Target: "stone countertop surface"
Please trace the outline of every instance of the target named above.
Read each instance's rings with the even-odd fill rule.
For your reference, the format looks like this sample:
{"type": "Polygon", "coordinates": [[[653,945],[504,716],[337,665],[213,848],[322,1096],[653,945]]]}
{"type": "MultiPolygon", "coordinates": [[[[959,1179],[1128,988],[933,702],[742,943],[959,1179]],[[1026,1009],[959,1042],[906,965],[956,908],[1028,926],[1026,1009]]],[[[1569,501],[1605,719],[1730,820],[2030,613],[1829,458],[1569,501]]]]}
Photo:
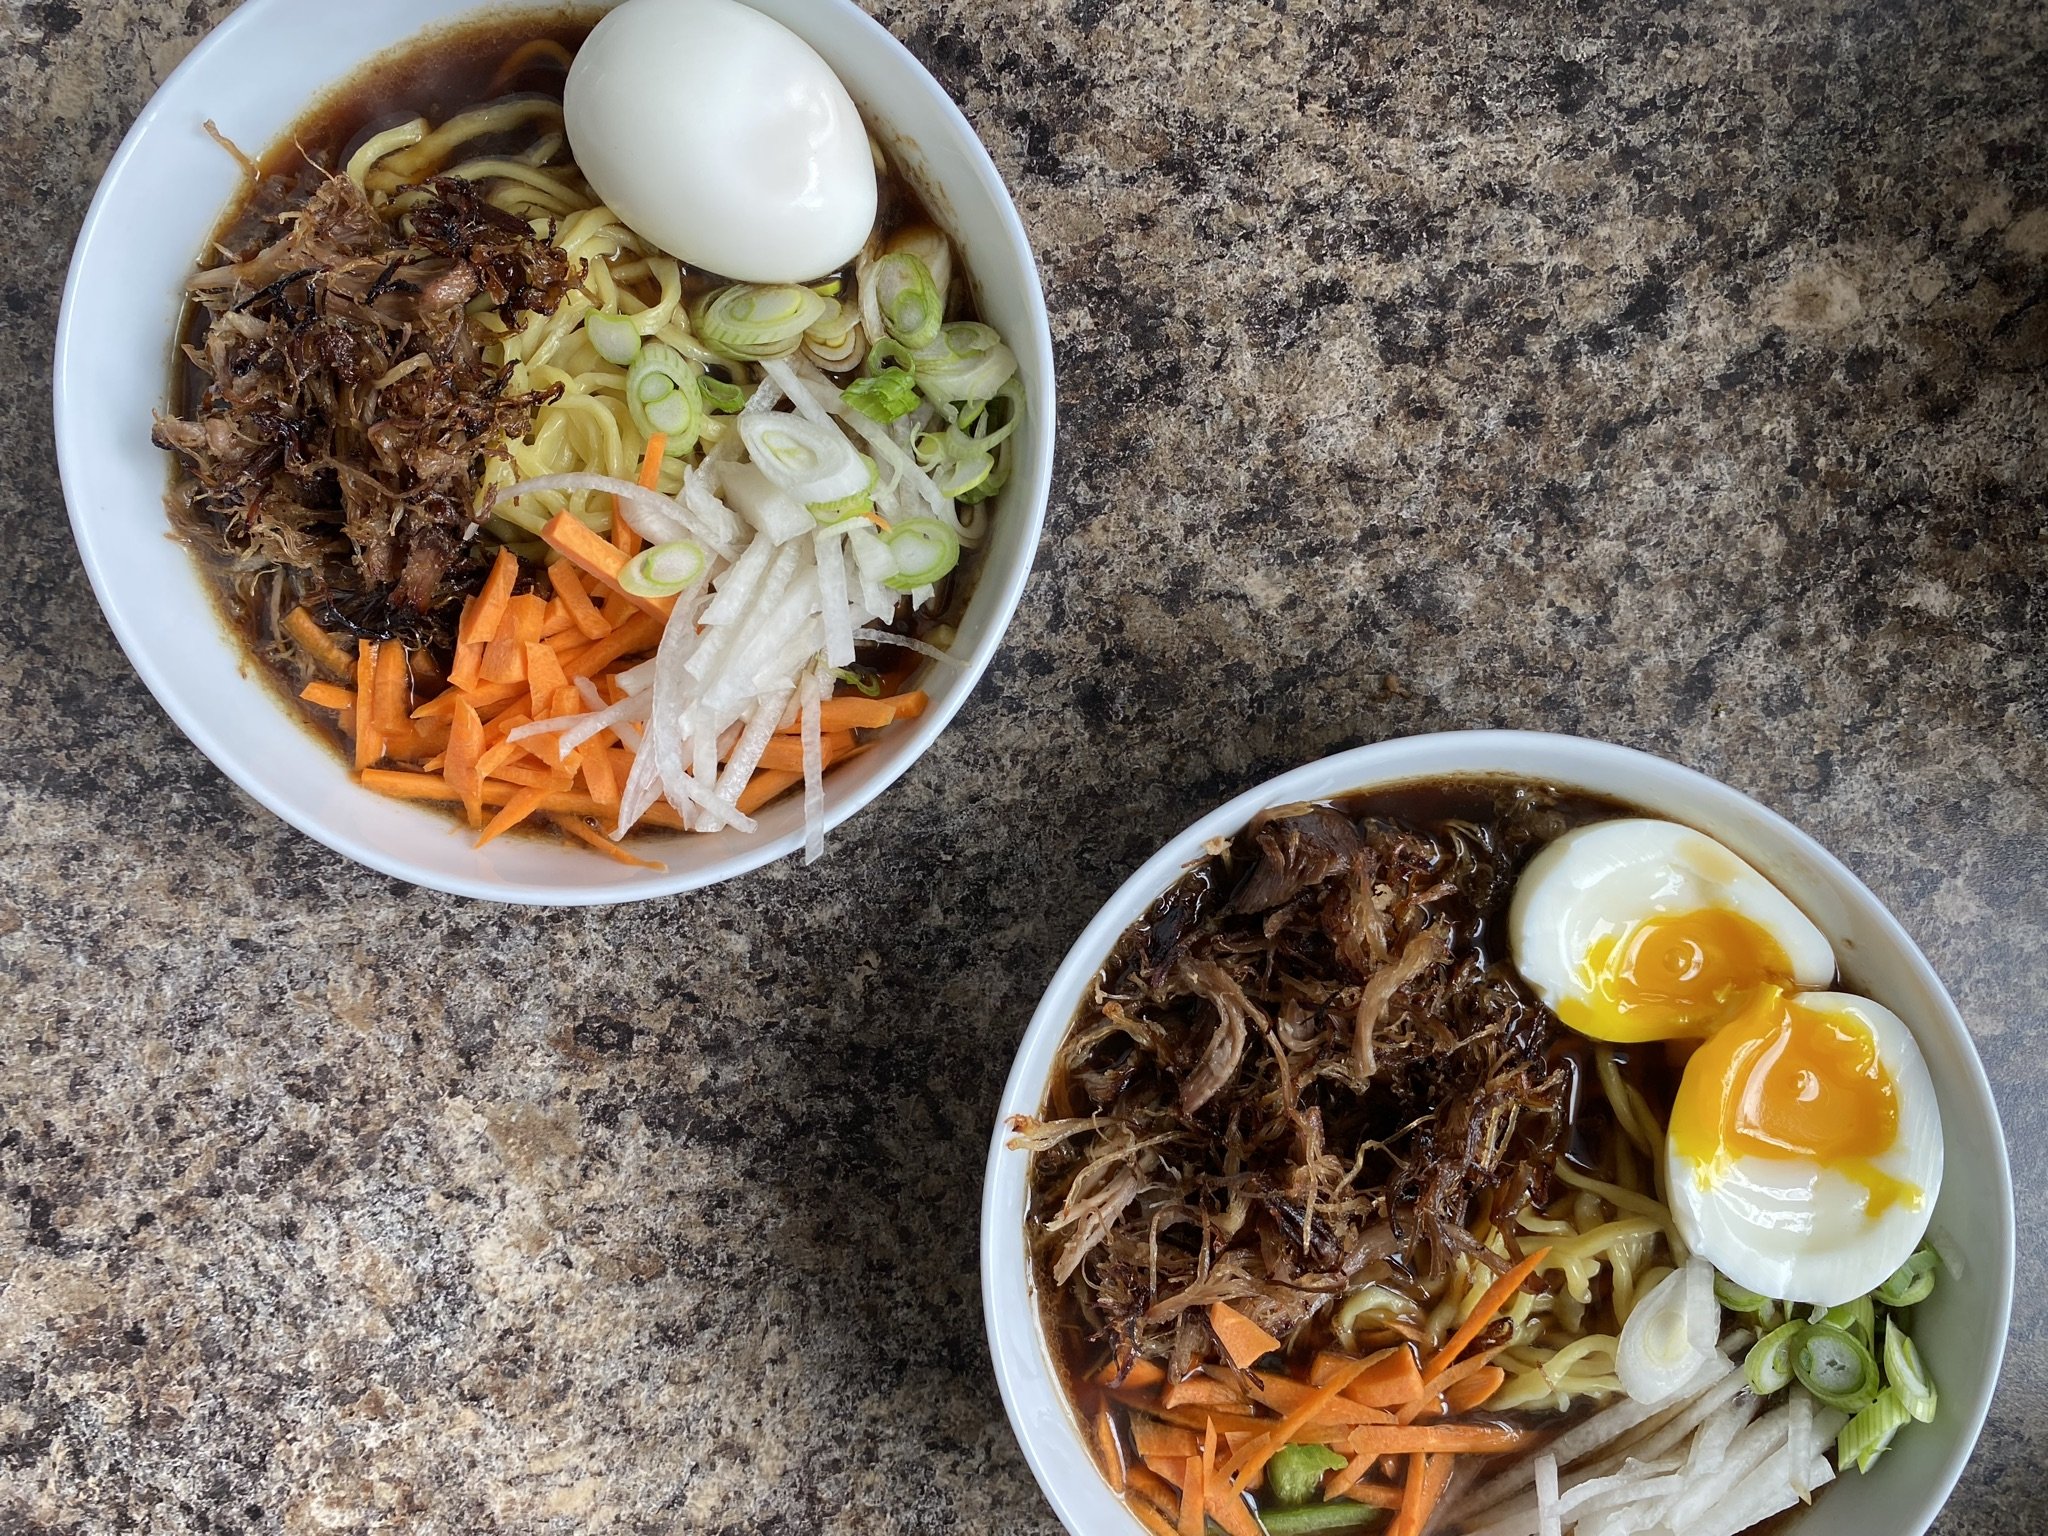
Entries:
{"type": "Polygon", "coordinates": [[[957,97],[1011,184],[1042,261],[1061,371],[1061,460],[1038,566],[1002,653],[952,731],[811,870],[788,862],[709,893],[612,911],[515,911],[429,895],[348,865],[255,806],[182,739],[130,671],[100,617],[65,532],[49,436],[50,347],[64,262],[97,176],[156,84],[230,6],[225,0],[0,3],[0,190],[14,263],[0,279],[0,370],[11,382],[0,458],[0,1317],[0,1528],[12,1532],[1055,1531],[1005,1423],[983,1343],[975,1258],[980,1169],[1006,1064],[1039,990],[1095,906],[1163,839],[1216,801],[1282,768],[1364,740],[1475,725],[1575,730],[1677,758],[1750,792],[1814,832],[1888,900],[1952,986],[1997,1087],[2020,1186],[2019,1300],[2003,1383],[1977,1456],[1937,1529],[1953,1535],[2048,1530],[2048,1048],[2048,374],[2048,9],[2029,0],[1537,5],[986,0],[881,4],[877,12],[957,97]]]}

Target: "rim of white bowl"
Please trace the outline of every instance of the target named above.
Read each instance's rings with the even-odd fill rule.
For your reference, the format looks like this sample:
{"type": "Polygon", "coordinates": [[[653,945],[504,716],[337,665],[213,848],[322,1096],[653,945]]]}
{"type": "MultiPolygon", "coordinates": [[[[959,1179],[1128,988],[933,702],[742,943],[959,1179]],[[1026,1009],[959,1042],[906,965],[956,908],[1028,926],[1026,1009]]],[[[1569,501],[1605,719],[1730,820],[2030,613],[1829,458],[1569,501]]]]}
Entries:
{"type": "MultiPolygon", "coordinates": [[[[75,398],[70,375],[82,284],[102,248],[117,238],[105,220],[141,143],[157,130],[173,87],[247,32],[291,11],[298,0],[249,0],[211,29],[156,89],[108,163],[76,236],[60,304],[53,367],[53,436],[73,539],[100,609],[133,669],[174,724],[232,782],[287,824],[334,852],[388,876],[447,894],[514,905],[603,907],[699,890],[750,873],[803,847],[801,823],[775,838],[755,836],[728,858],[705,868],[652,873],[629,884],[511,888],[487,876],[445,876],[376,850],[336,824],[302,814],[241,766],[241,754],[181,706],[175,683],[110,592],[91,528],[77,511],[82,471],[67,423],[90,408],[75,398]]],[[[1030,336],[1005,338],[1031,355],[1033,382],[1043,381],[1025,430],[1038,445],[1025,479],[1013,482],[1001,508],[1006,518],[1025,518],[1024,556],[1006,571],[980,570],[971,602],[989,603],[986,635],[971,652],[948,652],[959,685],[933,697],[929,709],[876,751],[873,775],[829,800],[824,821],[828,835],[889,788],[929,749],[971,695],[1007,634],[1035,561],[1050,495],[1057,399],[1049,317],[1036,255],[1013,198],[981,138],[953,98],[896,36],[851,0],[812,0],[820,8],[840,12],[924,86],[960,139],[965,155],[1027,280],[1023,296],[1032,322],[1030,336]]],[[[511,8],[483,1],[421,24],[422,35],[511,8]]],[[[339,72],[326,88],[341,85],[366,59],[339,72]]],[[[600,0],[587,9],[609,9],[614,0],[600,0]]]]}
{"type": "Polygon", "coordinates": [[[2003,1260],[1996,1279],[1990,1367],[1965,1405],[1944,1386],[1943,1410],[1961,1406],[1966,1430],[1938,1480],[1925,1486],[1903,1532],[1923,1532],[1951,1493],[1978,1442],[2003,1361],[2014,1283],[2015,1218],[2008,1152],[1991,1087],[1961,1014],[1929,961],[1892,913],[1847,866],[1785,817],[1719,780],[1664,758],[1608,742],[1554,733],[1474,729],[1395,738],[1319,758],[1257,784],[1205,814],[1171,838],[1112,894],[1075,940],[1047,986],[1025,1030],[1003,1090],[985,1164],[979,1243],[985,1333],[1007,1417],[1036,1481],[1064,1528],[1075,1536],[1142,1535],[1144,1529],[1100,1476],[1054,1367],[1023,1236],[1028,1155],[1006,1148],[1008,1118],[1040,1111],[1055,1056],[1091,979],[1127,927],[1218,837],[1232,835],[1268,808],[1437,777],[1525,777],[1598,792],[1601,770],[1642,775],[1752,816],[1767,833],[1865,902],[1887,942],[1941,1004],[1938,1028],[1961,1047],[1962,1081],[1948,1084],[1994,1131],[1995,1167],[1969,1170],[1978,1179],[1995,1172],[2003,1260]],[[1069,1466],[1055,1465],[1056,1448],[1069,1453],[1069,1466]],[[1075,1464],[1091,1473],[1076,1479],[1075,1464]]]}

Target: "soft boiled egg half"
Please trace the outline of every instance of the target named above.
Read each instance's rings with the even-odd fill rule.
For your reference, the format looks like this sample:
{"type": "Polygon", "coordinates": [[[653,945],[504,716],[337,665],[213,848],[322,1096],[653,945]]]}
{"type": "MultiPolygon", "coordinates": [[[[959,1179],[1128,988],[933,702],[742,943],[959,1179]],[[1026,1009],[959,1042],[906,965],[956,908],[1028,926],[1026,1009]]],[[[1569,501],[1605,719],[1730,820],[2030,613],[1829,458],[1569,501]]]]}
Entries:
{"type": "Polygon", "coordinates": [[[599,21],[574,58],[564,91],[565,128],[574,159],[595,192],[638,235],[696,268],[747,283],[787,283],[819,278],[846,264],[861,250],[875,224],[878,195],[873,153],[861,117],[840,79],[811,46],[779,22],[735,0],[624,0],[599,21]]]}
{"type": "Polygon", "coordinates": [[[1755,869],[1712,838],[1672,822],[1633,818],[1598,823],[1570,832],[1541,850],[1521,877],[1509,913],[1510,942],[1518,970],[1563,1022],[1591,1038],[1614,1043],[1694,1042],[1671,1111],[1665,1156],[1671,1210],[1684,1241],[1736,1284],[1771,1298],[1833,1306],[1873,1290],[1910,1256],[1926,1229],[1943,1171],[1942,1137],[1932,1081],[1907,1025],[1869,999],[1825,990],[1836,973],[1832,948],[1814,924],[1755,869]]]}

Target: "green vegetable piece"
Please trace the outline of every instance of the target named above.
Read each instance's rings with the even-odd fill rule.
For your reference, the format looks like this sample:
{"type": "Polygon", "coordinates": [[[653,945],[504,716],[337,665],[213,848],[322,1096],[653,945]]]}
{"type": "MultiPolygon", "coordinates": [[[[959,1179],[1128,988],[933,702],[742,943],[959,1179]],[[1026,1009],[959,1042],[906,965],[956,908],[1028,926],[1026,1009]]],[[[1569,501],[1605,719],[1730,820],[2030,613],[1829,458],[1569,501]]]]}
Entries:
{"type": "Polygon", "coordinates": [[[1766,1307],[1770,1305],[1770,1300],[1755,1292],[1740,1286],[1725,1277],[1717,1274],[1714,1286],[1715,1296],[1722,1306],[1738,1314],[1760,1317],[1766,1307]]]}
{"type": "Polygon", "coordinates": [[[634,322],[626,317],[595,309],[585,320],[585,330],[594,347],[605,361],[619,367],[630,366],[642,347],[642,338],[634,322]]]}
{"type": "Polygon", "coordinates": [[[1867,1472],[1898,1432],[1911,1418],[1895,1391],[1886,1389],[1844,1425],[1837,1437],[1837,1461],[1844,1470],[1852,1464],[1861,1472],[1867,1472]]]}
{"type": "Polygon", "coordinates": [[[1894,1319],[1888,1319],[1885,1327],[1884,1370],[1889,1390],[1897,1395],[1902,1406],[1913,1419],[1923,1423],[1933,1421],[1937,1408],[1936,1389],[1916,1347],[1894,1319]]]}
{"type": "Polygon", "coordinates": [[[1940,1262],[1938,1256],[1929,1248],[1923,1246],[1910,1257],[1873,1293],[1876,1302],[1888,1308],[1898,1309],[1914,1305],[1927,1298],[1933,1291],[1940,1262]]]}
{"type": "Polygon", "coordinates": [[[1267,1488],[1275,1500],[1284,1507],[1305,1504],[1320,1491],[1322,1474],[1346,1466],[1346,1459],[1325,1446],[1308,1444],[1289,1444],[1274,1454],[1266,1468],[1267,1488]]]}
{"type": "Polygon", "coordinates": [[[1798,1320],[1781,1325],[1766,1334],[1749,1350],[1744,1362],[1745,1375],[1752,1390],[1760,1396],[1769,1396],[1783,1389],[1790,1383],[1793,1374],[1792,1355],[1799,1337],[1808,1325],[1798,1320]]]}
{"type": "Polygon", "coordinates": [[[1871,1297],[1866,1295],[1844,1304],[1828,1309],[1825,1315],[1817,1320],[1850,1333],[1867,1350],[1875,1350],[1875,1312],[1871,1297]]]}
{"type": "Polygon", "coordinates": [[[698,388],[707,411],[729,414],[737,412],[743,408],[747,398],[746,392],[738,386],[706,374],[698,380],[698,388]]]}
{"type": "Polygon", "coordinates": [[[1259,1508],[1258,1518],[1270,1536],[1316,1536],[1320,1533],[1364,1531],[1379,1523],[1386,1513],[1374,1507],[1345,1500],[1339,1500],[1287,1508],[1259,1508]]]}
{"type": "Polygon", "coordinates": [[[1827,1323],[1806,1324],[1794,1347],[1792,1363],[1795,1376],[1819,1402],[1854,1415],[1871,1405],[1881,1387],[1879,1367],[1869,1351],[1850,1332],[1827,1323]]]}
{"type": "Polygon", "coordinates": [[[925,348],[937,338],[944,319],[942,301],[929,268],[917,255],[898,251],[882,257],[871,269],[868,280],[873,287],[877,306],[890,335],[911,349],[925,348]]]}
{"type": "Polygon", "coordinates": [[[888,424],[916,409],[917,395],[912,375],[900,368],[888,367],[878,373],[856,380],[845,388],[842,395],[845,404],[878,423],[888,424]]]}
{"type": "Polygon", "coordinates": [[[786,356],[795,351],[807,330],[833,308],[833,303],[811,289],[793,285],[740,285],[718,288],[701,299],[691,312],[692,326],[699,338],[722,357],[750,362],[786,356]]]}

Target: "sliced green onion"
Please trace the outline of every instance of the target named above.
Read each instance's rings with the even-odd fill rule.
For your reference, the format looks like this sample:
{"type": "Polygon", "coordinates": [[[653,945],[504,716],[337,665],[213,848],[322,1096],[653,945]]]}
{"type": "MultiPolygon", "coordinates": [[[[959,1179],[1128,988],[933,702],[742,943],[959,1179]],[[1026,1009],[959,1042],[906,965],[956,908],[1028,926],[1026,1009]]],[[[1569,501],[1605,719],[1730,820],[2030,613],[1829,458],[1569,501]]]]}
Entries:
{"type": "Polygon", "coordinates": [[[787,412],[761,412],[739,416],[739,430],[751,460],[772,483],[806,503],[828,503],[867,493],[871,485],[871,466],[839,429],[787,412]]]}
{"type": "Polygon", "coordinates": [[[812,291],[816,293],[821,297],[829,299],[838,298],[844,286],[842,278],[835,277],[812,286],[812,291]]]}
{"type": "Polygon", "coordinates": [[[806,503],[806,508],[822,526],[830,527],[864,515],[873,508],[873,492],[878,482],[878,470],[874,460],[865,454],[857,456],[867,471],[867,483],[861,490],[843,497],[806,503]]]}
{"type": "Polygon", "coordinates": [[[915,444],[917,456],[942,496],[956,498],[971,491],[985,481],[994,468],[994,456],[982,448],[978,440],[954,427],[943,432],[922,434],[915,444]]]}
{"type": "Polygon", "coordinates": [[[1772,1330],[1751,1347],[1744,1361],[1745,1375],[1753,1391],[1759,1396],[1767,1397],[1787,1387],[1793,1376],[1792,1356],[1799,1336],[1808,1325],[1794,1320],[1772,1330]]]}
{"type": "Polygon", "coordinates": [[[883,538],[897,564],[897,574],[884,579],[882,584],[894,590],[907,592],[936,583],[955,568],[961,555],[958,535],[949,525],[934,519],[910,519],[896,524],[883,538]]]}
{"type": "Polygon", "coordinates": [[[1259,1508],[1258,1519],[1270,1536],[1316,1536],[1320,1533],[1345,1533],[1370,1529],[1384,1518],[1384,1512],[1371,1506],[1341,1499],[1336,1501],[1311,1503],[1294,1508],[1259,1508]]]}
{"type": "Polygon", "coordinates": [[[1861,1472],[1867,1472],[1898,1432],[1912,1418],[1896,1393],[1888,1388],[1858,1411],[1840,1431],[1837,1438],[1837,1461],[1845,1469],[1852,1464],[1861,1472]]]}
{"type": "Polygon", "coordinates": [[[1794,1376],[1816,1399],[1829,1406],[1854,1415],[1867,1407],[1880,1389],[1881,1380],[1878,1365],[1868,1349],[1846,1330],[1826,1323],[1807,1324],[1797,1338],[1792,1360],[1794,1376]]]}
{"type": "Polygon", "coordinates": [[[1888,1319],[1885,1326],[1884,1370],[1889,1390],[1897,1395],[1906,1412],[1914,1419],[1924,1423],[1933,1421],[1937,1406],[1937,1393],[1916,1346],[1893,1319],[1888,1319]]]}
{"type": "Polygon", "coordinates": [[[1345,1467],[1347,1459],[1322,1445],[1288,1444],[1274,1454],[1265,1469],[1266,1489],[1281,1506],[1303,1506],[1320,1491],[1323,1473],[1345,1467]]]}
{"type": "Polygon", "coordinates": [[[937,291],[931,272],[917,255],[897,251],[881,258],[872,268],[867,281],[874,287],[879,312],[890,335],[913,351],[928,346],[937,339],[944,319],[942,297],[937,291]]]}
{"type": "Polygon", "coordinates": [[[1931,1248],[1921,1247],[1874,1292],[1875,1301],[1889,1308],[1902,1308],[1914,1305],[1926,1299],[1933,1292],[1940,1260],[1931,1248]]]}
{"type": "Polygon", "coordinates": [[[929,345],[914,350],[912,369],[919,387],[926,397],[942,404],[990,399],[1016,374],[1017,364],[1014,355],[994,329],[978,322],[961,321],[946,325],[929,345]]]}
{"type": "Polygon", "coordinates": [[[1874,1352],[1876,1345],[1874,1305],[1868,1294],[1849,1302],[1829,1309],[1819,1321],[1849,1333],[1866,1349],[1874,1352]]]}
{"type": "Polygon", "coordinates": [[[635,323],[626,317],[594,309],[586,318],[584,328],[594,348],[605,361],[615,366],[624,367],[631,365],[641,351],[642,337],[635,323]]]}
{"type": "Polygon", "coordinates": [[[668,437],[670,454],[685,452],[695,441],[703,425],[699,381],[702,371],[673,348],[661,343],[644,344],[628,372],[626,390],[628,409],[636,425],[649,436],[660,432],[668,437]]]}
{"type": "Polygon", "coordinates": [[[1715,1296],[1722,1306],[1736,1313],[1749,1316],[1759,1315],[1768,1304],[1768,1299],[1755,1292],[1740,1286],[1725,1277],[1717,1274],[1714,1286],[1715,1296]]]}
{"type": "Polygon", "coordinates": [[[988,477],[956,499],[964,505],[970,505],[988,500],[1000,492],[1007,483],[1010,472],[1010,458],[1008,450],[997,452],[995,467],[988,477]]]}
{"type": "Polygon", "coordinates": [[[698,379],[698,387],[707,411],[723,413],[736,413],[743,408],[747,398],[746,392],[737,385],[707,374],[698,379]]]}
{"type": "Polygon", "coordinates": [[[705,551],[693,541],[681,540],[652,546],[629,560],[619,571],[619,586],[630,595],[646,598],[672,597],[690,587],[702,575],[707,563],[705,551]]]}
{"type": "Polygon", "coordinates": [[[913,375],[899,368],[890,367],[849,384],[842,393],[844,404],[879,423],[888,424],[911,412],[918,405],[913,375]]]}
{"type": "Polygon", "coordinates": [[[860,673],[844,668],[834,668],[831,673],[837,680],[855,689],[864,696],[871,699],[881,697],[882,682],[880,677],[872,674],[860,673]]]}
{"type": "Polygon", "coordinates": [[[692,310],[692,327],[705,344],[723,357],[753,361],[786,356],[795,351],[807,330],[835,307],[833,303],[811,289],[794,285],[733,285],[708,293],[692,310]]]}

